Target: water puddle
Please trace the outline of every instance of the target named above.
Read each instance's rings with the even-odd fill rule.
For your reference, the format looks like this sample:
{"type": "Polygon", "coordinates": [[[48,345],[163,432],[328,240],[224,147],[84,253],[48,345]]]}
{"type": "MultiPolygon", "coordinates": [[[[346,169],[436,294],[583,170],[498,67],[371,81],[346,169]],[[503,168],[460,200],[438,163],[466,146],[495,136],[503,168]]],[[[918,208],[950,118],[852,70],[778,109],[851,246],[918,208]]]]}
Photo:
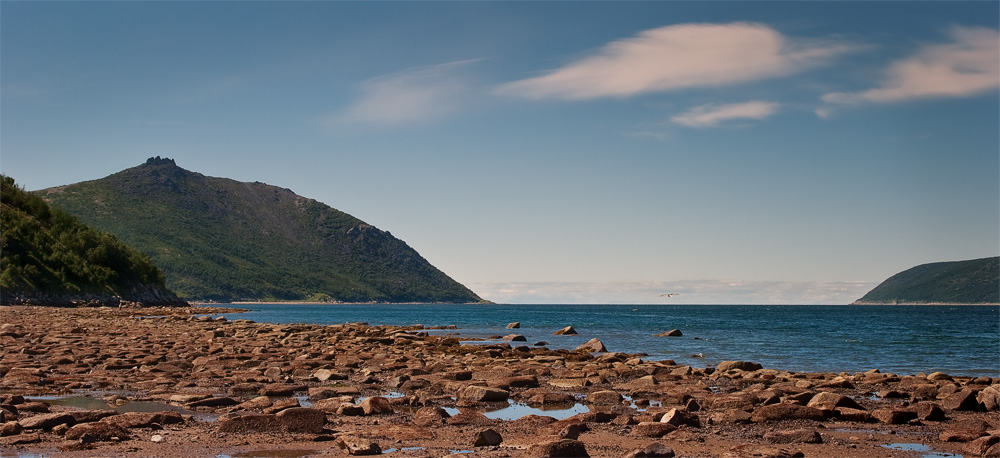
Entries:
{"type": "Polygon", "coordinates": [[[559,420],[571,417],[581,413],[586,413],[590,411],[589,407],[579,402],[568,408],[552,407],[535,408],[524,404],[516,403],[512,400],[508,400],[508,406],[494,410],[483,412],[487,418],[509,421],[516,420],[525,416],[530,415],[549,416],[559,420]]]}
{"type": "Polygon", "coordinates": [[[32,401],[43,401],[53,406],[60,406],[76,408],[84,410],[113,410],[119,413],[134,412],[142,412],[151,413],[169,411],[177,412],[183,415],[189,415],[200,421],[215,421],[218,416],[213,414],[200,413],[177,406],[159,402],[147,401],[131,401],[119,406],[112,406],[101,399],[85,396],[41,396],[27,398],[32,401]]]}
{"type": "Polygon", "coordinates": [[[318,452],[317,450],[295,449],[289,449],[285,450],[257,450],[245,452],[235,453],[231,455],[227,454],[221,454],[216,456],[216,458],[299,458],[306,457],[318,452]]]}
{"type": "Polygon", "coordinates": [[[382,454],[386,454],[391,453],[398,451],[406,452],[407,451],[421,451],[426,450],[426,447],[415,446],[413,447],[403,447],[399,449],[393,448],[388,449],[382,451],[382,454]]]}
{"type": "Polygon", "coordinates": [[[958,454],[945,453],[941,452],[931,452],[931,447],[925,444],[915,443],[892,443],[881,446],[893,450],[913,452],[922,453],[921,458],[962,458],[962,455],[958,454]]]}

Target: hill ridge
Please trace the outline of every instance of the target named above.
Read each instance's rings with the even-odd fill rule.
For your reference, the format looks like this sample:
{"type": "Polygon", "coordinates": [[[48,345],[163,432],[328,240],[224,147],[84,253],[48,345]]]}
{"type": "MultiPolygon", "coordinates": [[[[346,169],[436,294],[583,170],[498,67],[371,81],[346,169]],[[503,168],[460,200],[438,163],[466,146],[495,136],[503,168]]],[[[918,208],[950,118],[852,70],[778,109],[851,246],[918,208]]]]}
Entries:
{"type": "Polygon", "coordinates": [[[891,276],[853,304],[872,304],[1000,304],[1000,257],[989,257],[970,260],[938,262],[919,265],[891,276]]]}
{"type": "Polygon", "coordinates": [[[37,191],[46,199],[92,225],[115,234],[148,255],[164,270],[168,286],[190,300],[227,302],[234,301],[405,302],[483,302],[478,296],[437,269],[401,240],[357,218],[287,189],[259,182],[241,182],[227,178],[211,177],[179,167],[173,159],[154,157],[142,164],[99,179],[37,191]]]}

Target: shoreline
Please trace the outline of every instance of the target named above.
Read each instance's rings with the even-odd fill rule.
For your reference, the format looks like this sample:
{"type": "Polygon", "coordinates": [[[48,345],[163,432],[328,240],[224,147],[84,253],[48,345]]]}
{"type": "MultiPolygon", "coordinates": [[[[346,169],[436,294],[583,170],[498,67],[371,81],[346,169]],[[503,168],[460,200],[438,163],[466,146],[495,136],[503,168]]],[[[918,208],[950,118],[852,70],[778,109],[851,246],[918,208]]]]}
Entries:
{"type": "Polygon", "coordinates": [[[513,341],[473,345],[445,335],[429,335],[418,326],[393,326],[274,324],[212,318],[204,315],[232,312],[233,308],[96,308],[0,307],[0,402],[19,411],[4,413],[3,424],[22,424],[21,432],[0,435],[0,452],[58,457],[117,456],[211,456],[269,450],[308,450],[307,456],[341,456],[354,445],[393,451],[393,456],[445,456],[453,450],[469,450],[472,456],[544,456],[539,450],[562,438],[565,446],[583,447],[590,456],[621,457],[655,442],[675,450],[678,456],[753,456],[785,449],[786,455],[861,457],[899,455],[886,445],[897,443],[925,444],[930,450],[974,456],[973,444],[1000,441],[996,411],[981,411],[992,392],[1000,395],[999,379],[941,374],[896,375],[871,371],[860,373],[796,373],[744,363],[698,368],[642,359],[640,355],[547,349],[513,341]],[[98,418],[116,404],[157,403],[219,418],[211,422],[180,413],[140,422],[155,413],[129,413],[98,418]],[[28,401],[16,397],[77,395],[102,392],[111,403],[107,409],[92,410],[28,401]],[[555,409],[514,420],[494,420],[484,415],[507,402],[555,409]],[[503,437],[498,445],[474,445],[488,429],[503,437]],[[585,412],[562,419],[548,418],[568,405],[585,412]],[[970,424],[984,428],[955,440],[959,426],[970,424]]]}

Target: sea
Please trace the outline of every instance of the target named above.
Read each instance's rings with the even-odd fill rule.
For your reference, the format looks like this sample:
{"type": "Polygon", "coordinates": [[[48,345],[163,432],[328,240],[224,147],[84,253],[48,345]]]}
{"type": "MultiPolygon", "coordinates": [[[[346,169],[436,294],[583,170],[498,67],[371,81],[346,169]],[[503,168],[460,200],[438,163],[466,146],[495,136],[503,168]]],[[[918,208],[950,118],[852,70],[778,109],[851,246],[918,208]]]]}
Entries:
{"type": "Polygon", "coordinates": [[[323,325],[364,322],[373,325],[417,325],[456,328],[428,330],[431,334],[450,335],[466,341],[485,339],[488,343],[508,334],[522,334],[528,342],[513,343],[571,349],[593,338],[599,338],[610,352],[643,353],[646,360],[668,360],[698,368],[715,366],[723,360],[742,360],[760,363],[766,368],[799,372],[862,372],[874,369],[900,375],[941,372],[952,375],[1000,377],[1000,306],[890,305],[555,305],[331,304],[213,304],[245,309],[249,312],[225,315],[229,320],[240,319],[279,324],[299,323],[323,325]],[[572,325],[578,335],[552,335],[557,330],[572,325]],[[682,337],[660,337],[656,334],[675,329],[681,330],[682,337]],[[505,329],[511,322],[520,322],[520,329],[505,329]]]}

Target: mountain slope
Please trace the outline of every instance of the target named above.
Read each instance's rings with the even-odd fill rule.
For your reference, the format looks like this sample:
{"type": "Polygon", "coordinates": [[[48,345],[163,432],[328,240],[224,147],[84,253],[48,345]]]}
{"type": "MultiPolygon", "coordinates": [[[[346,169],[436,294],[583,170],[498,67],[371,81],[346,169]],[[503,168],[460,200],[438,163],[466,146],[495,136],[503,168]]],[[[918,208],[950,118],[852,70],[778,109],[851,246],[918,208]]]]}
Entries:
{"type": "Polygon", "coordinates": [[[26,192],[17,186],[12,178],[0,175],[0,304],[73,305],[83,304],[116,306],[125,303],[140,303],[144,305],[188,305],[165,289],[163,273],[153,265],[148,257],[130,248],[112,235],[96,231],[82,224],[66,212],[51,209],[40,197],[26,192]]]}
{"type": "Polygon", "coordinates": [[[148,255],[165,271],[167,285],[190,300],[325,300],[349,302],[480,302],[479,297],[435,268],[409,246],[387,233],[319,202],[296,195],[292,191],[260,183],[247,183],[207,176],[182,169],[169,159],[151,158],[144,164],[97,180],[39,191],[45,199],[97,227],[113,233],[148,255]]]}
{"type": "Polygon", "coordinates": [[[855,303],[954,303],[961,304],[1000,303],[1000,256],[964,261],[931,263],[917,266],[897,274],[886,280],[855,303]]]}

